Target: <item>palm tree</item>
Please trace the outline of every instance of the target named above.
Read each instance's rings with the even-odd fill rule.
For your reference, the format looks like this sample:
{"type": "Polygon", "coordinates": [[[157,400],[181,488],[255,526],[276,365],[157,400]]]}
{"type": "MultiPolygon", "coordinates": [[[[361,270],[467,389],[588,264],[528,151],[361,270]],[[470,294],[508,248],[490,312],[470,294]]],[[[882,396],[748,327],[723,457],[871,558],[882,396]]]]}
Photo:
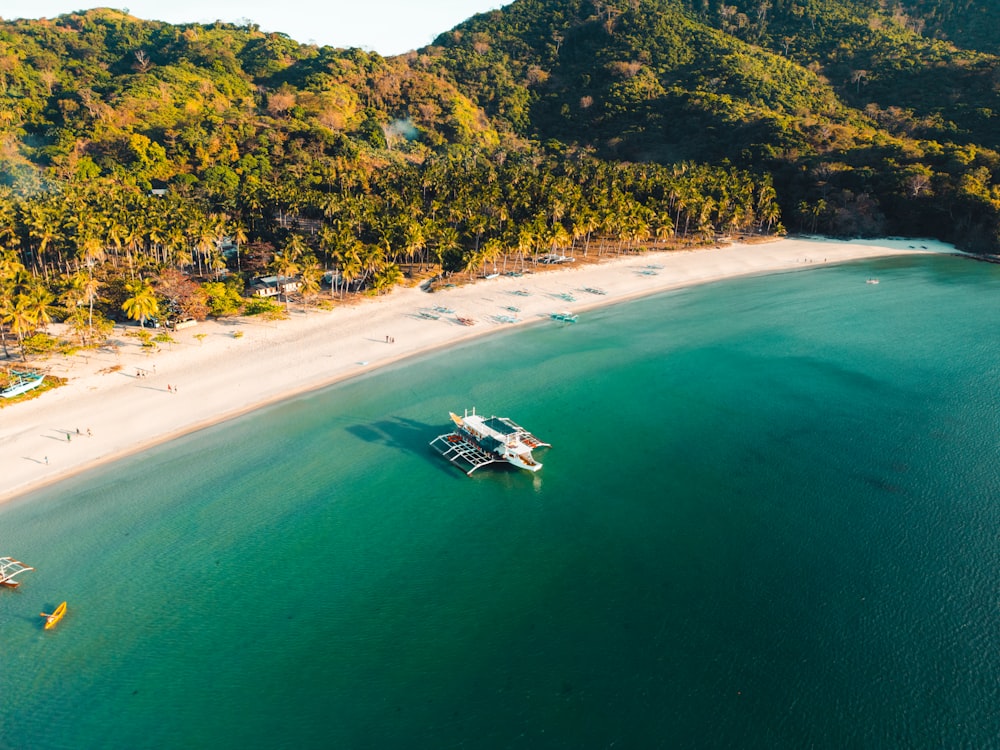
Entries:
{"type": "Polygon", "coordinates": [[[232,238],[235,244],[237,265],[237,272],[240,272],[240,248],[241,244],[246,243],[248,239],[247,231],[243,224],[239,223],[232,228],[232,238]]]}
{"type": "Polygon", "coordinates": [[[308,247],[301,235],[292,232],[286,240],[283,247],[284,253],[294,262],[301,260],[308,251],[308,247]]]}
{"type": "Polygon", "coordinates": [[[413,263],[416,256],[420,255],[427,243],[423,223],[415,216],[406,222],[404,230],[404,252],[411,265],[411,273],[413,263]]]}
{"type": "Polygon", "coordinates": [[[302,265],[301,270],[301,278],[300,293],[304,302],[309,298],[318,294],[321,288],[321,281],[323,277],[323,269],[315,259],[310,256],[302,265]]]}
{"type": "Polygon", "coordinates": [[[499,258],[505,254],[505,247],[501,240],[497,238],[491,237],[483,243],[480,253],[483,264],[492,263],[493,267],[493,272],[497,273],[497,262],[499,258]]]}
{"type": "Polygon", "coordinates": [[[656,220],[654,233],[657,240],[662,244],[666,242],[674,233],[674,225],[668,211],[664,210],[663,212],[657,215],[656,220]]]}
{"type": "MultiPolygon", "coordinates": [[[[297,258],[293,257],[294,256],[286,249],[275,254],[271,264],[271,269],[278,277],[279,289],[283,279],[288,280],[300,272],[300,265],[297,258]]],[[[287,292],[283,294],[286,310],[288,310],[289,302],[289,297],[287,292]]]]}
{"type": "Polygon", "coordinates": [[[7,324],[17,337],[21,353],[22,361],[26,361],[26,355],[24,347],[24,337],[34,329],[34,318],[26,295],[20,293],[15,301],[4,306],[0,323],[7,324]]]}
{"type": "MultiPolygon", "coordinates": [[[[15,298],[20,290],[28,283],[29,277],[26,270],[13,250],[5,250],[0,246],[0,320],[3,320],[13,307],[15,298]]],[[[2,324],[0,324],[0,338],[3,344],[5,356],[10,356],[7,350],[5,330],[2,324]]]]}
{"type": "Polygon", "coordinates": [[[360,258],[358,256],[357,248],[352,246],[345,251],[339,267],[339,272],[341,280],[341,297],[345,297],[350,284],[358,278],[362,272],[362,266],[360,258]]]}
{"type": "Polygon", "coordinates": [[[152,287],[147,280],[139,280],[126,283],[126,290],[130,295],[122,305],[122,309],[130,319],[139,321],[141,327],[144,327],[144,323],[147,318],[154,316],[159,312],[159,303],[152,287]]]}
{"type": "Polygon", "coordinates": [[[370,277],[371,278],[386,266],[385,255],[383,248],[373,244],[363,244],[360,249],[359,256],[362,272],[362,281],[365,285],[370,277]]]}
{"type": "Polygon", "coordinates": [[[39,281],[34,281],[24,295],[26,308],[34,328],[45,326],[52,321],[51,310],[56,297],[39,281]]]}
{"type": "Polygon", "coordinates": [[[40,265],[40,270],[47,271],[44,256],[47,248],[61,239],[61,234],[58,227],[62,224],[56,214],[57,209],[52,201],[44,202],[33,202],[26,205],[24,222],[27,226],[29,237],[37,241],[36,263],[40,265]]]}
{"type": "Polygon", "coordinates": [[[445,256],[450,252],[461,248],[460,239],[458,233],[453,227],[447,226],[441,226],[436,233],[434,248],[439,264],[443,266],[445,256]]]}
{"type": "Polygon", "coordinates": [[[373,278],[373,287],[379,295],[390,289],[402,281],[403,275],[398,265],[393,262],[384,266],[376,272],[373,278]]]}

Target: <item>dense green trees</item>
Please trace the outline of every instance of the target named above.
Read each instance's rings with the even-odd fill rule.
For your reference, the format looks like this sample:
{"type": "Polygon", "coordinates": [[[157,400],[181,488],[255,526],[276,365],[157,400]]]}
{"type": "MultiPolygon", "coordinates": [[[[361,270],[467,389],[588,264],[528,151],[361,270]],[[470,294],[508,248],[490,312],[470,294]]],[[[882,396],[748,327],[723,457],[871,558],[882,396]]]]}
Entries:
{"type": "Polygon", "coordinates": [[[1000,250],[1000,128],[997,124],[997,32],[960,33],[960,22],[986,3],[914,0],[890,6],[871,0],[519,0],[506,8],[470,19],[423,50],[389,59],[365,51],[316,48],[251,26],[148,23],[105,8],[43,21],[0,22],[0,311],[2,343],[29,335],[52,313],[70,322],[85,344],[100,340],[108,320],[156,306],[172,317],[228,314],[238,309],[237,290],[252,276],[269,272],[301,275],[306,295],[315,295],[323,272],[330,271],[332,296],[389,289],[405,272],[439,264],[446,273],[519,268],[549,251],[600,254],[727,235],[796,229],[845,235],[896,233],[934,235],[980,251],[1000,250]],[[966,50],[947,43],[976,37],[966,50]]]}
{"type": "Polygon", "coordinates": [[[974,198],[961,187],[975,169],[988,168],[987,187],[997,186],[1000,122],[995,115],[1000,67],[995,53],[1000,47],[1000,25],[980,29],[978,51],[964,50],[928,35],[935,29],[945,35],[945,18],[988,18],[998,12],[992,3],[927,0],[888,4],[872,0],[682,0],[520,1],[497,13],[479,15],[438,38],[427,56],[502,125],[526,136],[592,150],[604,158],[671,163],[691,159],[772,171],[786,221],[793,227],[837,234],[922,234],[949,239],[971,250],[997,251],[997,203],[983,190],[974,198]],[[522,104],[511,117],[502,92],[510,85],[520,86],[522,104]],[[925,172],[929,183],[917,196],[908,191],[908,175],[925,172]],[[805,217],[795,207],[804,200],[828,209],[805,217]]]}

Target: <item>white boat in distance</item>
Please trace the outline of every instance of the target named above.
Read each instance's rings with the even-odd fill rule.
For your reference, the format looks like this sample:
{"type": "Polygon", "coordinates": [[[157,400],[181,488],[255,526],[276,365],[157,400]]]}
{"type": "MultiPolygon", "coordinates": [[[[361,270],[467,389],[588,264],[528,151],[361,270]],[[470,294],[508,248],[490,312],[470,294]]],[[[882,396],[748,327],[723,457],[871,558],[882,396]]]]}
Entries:
{"type": "Polygon", "coordinates": [[[450,417],[456,426],[455,431],[437,437],[429,444],[455,465],[466,464],[471,467],[465,472],[470,475],[478,468],[491,463],[502,462],[532,472],[538,472],[543,466],[533,458],[532,449],[542,447],[552,447],[506,417],[477,415],[473,407],[471,415],[467,409],[463,417],[450,412],[450,417]]]}

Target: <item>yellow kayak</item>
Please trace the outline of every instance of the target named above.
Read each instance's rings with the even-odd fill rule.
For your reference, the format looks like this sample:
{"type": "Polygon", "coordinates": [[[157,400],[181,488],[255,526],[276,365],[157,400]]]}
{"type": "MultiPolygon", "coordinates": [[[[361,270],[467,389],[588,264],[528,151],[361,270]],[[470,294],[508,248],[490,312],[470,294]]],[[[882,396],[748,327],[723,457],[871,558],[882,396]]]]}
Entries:
{"type": "Polygon", "coordinates": [[[45,629],[51,629],[61,620],[65,613],[67,608],[67,604],[64,600],[51,614],[47,613],[40,613],[40,616],[46,618],[45,629]]]}

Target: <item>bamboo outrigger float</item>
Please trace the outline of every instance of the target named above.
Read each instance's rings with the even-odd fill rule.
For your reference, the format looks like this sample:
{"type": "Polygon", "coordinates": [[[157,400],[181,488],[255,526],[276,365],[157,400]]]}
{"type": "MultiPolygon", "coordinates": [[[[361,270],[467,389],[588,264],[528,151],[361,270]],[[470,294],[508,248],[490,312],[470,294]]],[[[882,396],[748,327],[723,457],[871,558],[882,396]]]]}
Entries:
{"type": "Polygon", "coordinates": [[[538,472],[543,466],[532,457],[532,449],[540,447],[552,447],[506,417],[485,417],[477,415],[473,407],[471,415],[467,410],[462,417],[450,412],[450,416],[456,427],[456,431],[438,436],[429,444],[456,466],[469,467],[465,472],[470,476],[477,468],[494,463],[506,463],[531,472],[538,472]]]}
{"type": "Polygon", "coordinates": [[[4,557],[0,559],[0,585],[10,588],[17,588],[21,582],[14,579],[23,572],[35,570],[21,562],[10,557],[4,557]]]}

